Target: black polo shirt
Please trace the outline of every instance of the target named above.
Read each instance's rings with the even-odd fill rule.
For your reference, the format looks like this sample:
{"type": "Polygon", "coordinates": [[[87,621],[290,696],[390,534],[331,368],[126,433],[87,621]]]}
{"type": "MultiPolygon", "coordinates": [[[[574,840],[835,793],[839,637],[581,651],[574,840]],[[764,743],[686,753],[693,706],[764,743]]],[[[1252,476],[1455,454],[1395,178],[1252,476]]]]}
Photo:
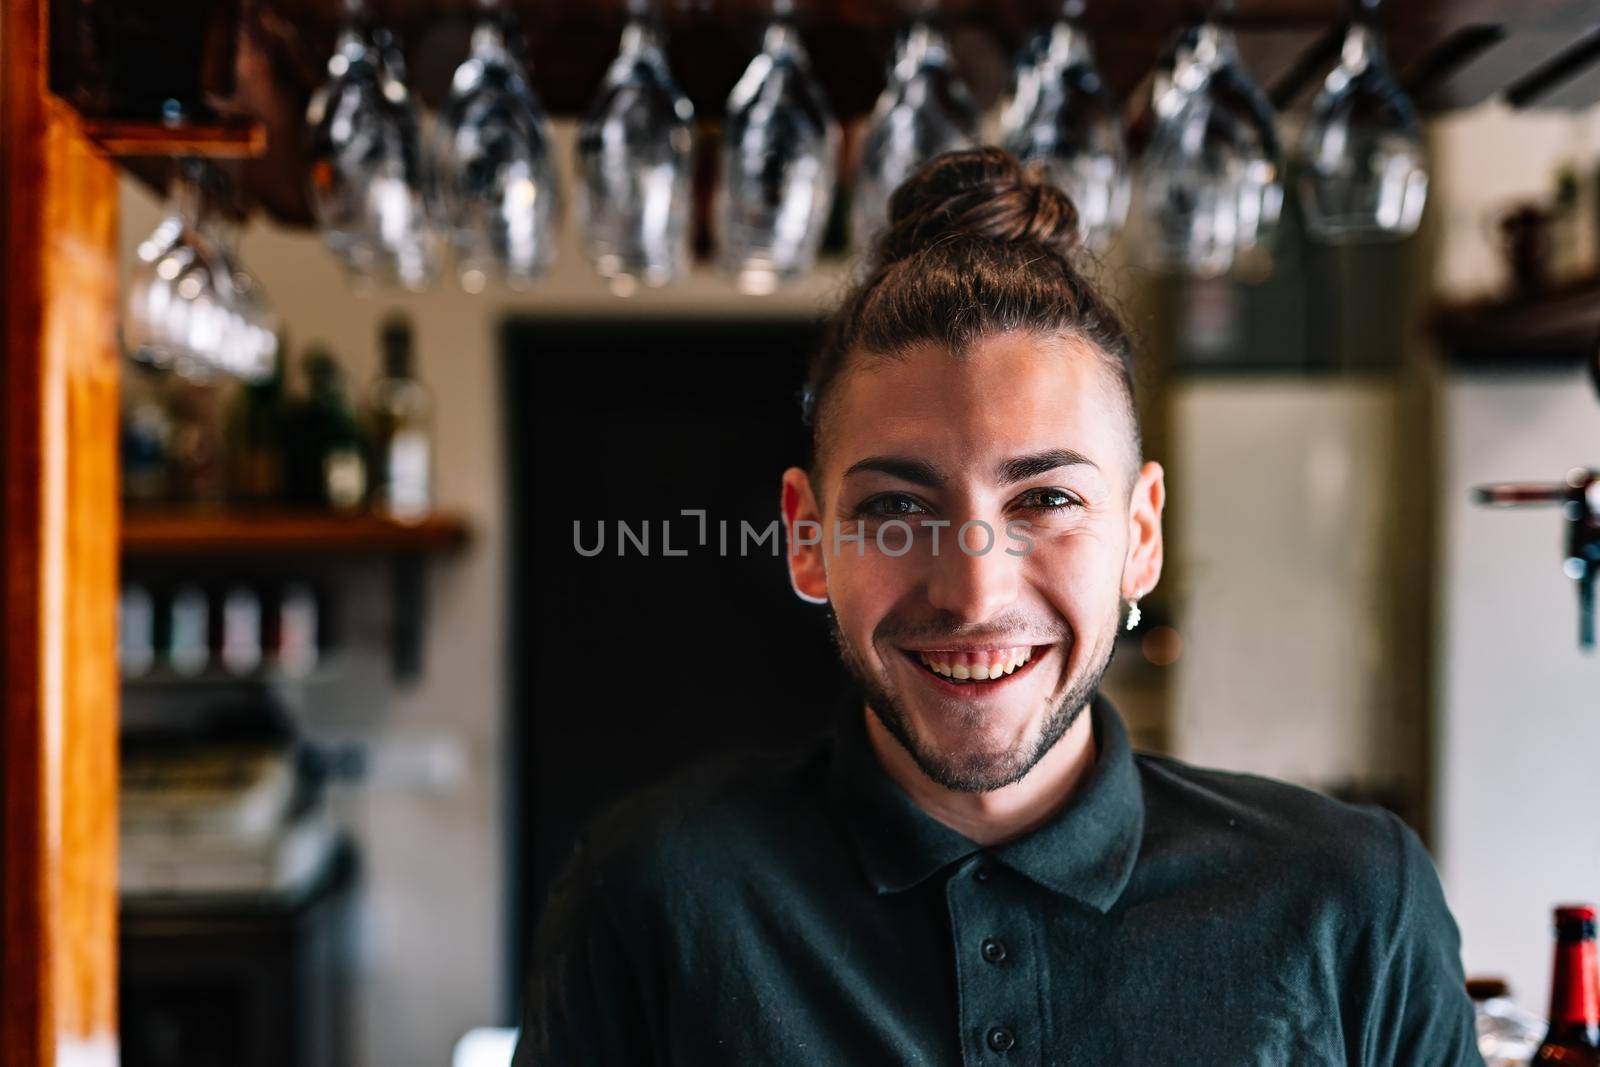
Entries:
{"type": "Polygon", "coordinates": [[[710,762],[618,804],[591,823],[550,897],[533,956],[515,1067],[827,1067],[853,1065],[1309,1067],[1353,1065],[1481,1067],[1459,959],[1459,939],[1432,863],[1415,835],[1392,815],[1258,777],[1202,769],[1132,751],[1116,710],[1099,695],[1090,705],[1098,758],[1075,796],[1050,822],[1014,841],[986,849],[924,814],[882,769],[868,743],[859,692],[841,700],[832,732],[783,757],[710,762]]]}

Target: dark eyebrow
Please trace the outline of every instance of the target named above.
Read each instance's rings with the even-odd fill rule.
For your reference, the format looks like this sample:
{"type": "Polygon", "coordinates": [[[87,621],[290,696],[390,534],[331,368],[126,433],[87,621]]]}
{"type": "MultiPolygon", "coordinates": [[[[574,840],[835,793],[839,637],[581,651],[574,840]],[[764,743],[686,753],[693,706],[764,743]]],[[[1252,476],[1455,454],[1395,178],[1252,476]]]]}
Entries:
{"type": "MultiPolygon", "coordinates": [[[[1027,480],[1063,467],[1085,465],[1098,470],[1098,465],[1081,453],[1069,448],[1061,448],[1013,458],[1002,462],[997,468],[996,479],[999,484],[1008,485],[1027,480]]],[[[872,456],[854,463],[844,473],[845,479],[857,473],[877,472],[926,488],[935,489],[944,486],[945,480],[939,469],[924,460],[903,456],[872,456]]]]}
{"type": "Polygon", "coordinates": [[[876,456],[863,459],[850,466],[842,477],[847,478],[858,473],[877,472],[927,488],[940,488],[944,483],[943,475],[932,465],[917,458],[899,456],[876,456]]]}
{"type": "Polygon", "coordinates": [[[1004,486],[1027,480],[1063,467],[1086,465],[1098,471],[1098,465],[1081,453],[1069,448],[1061,448],[1009,459],[999,465],[996,472],[996,480],[1004,486]]]}

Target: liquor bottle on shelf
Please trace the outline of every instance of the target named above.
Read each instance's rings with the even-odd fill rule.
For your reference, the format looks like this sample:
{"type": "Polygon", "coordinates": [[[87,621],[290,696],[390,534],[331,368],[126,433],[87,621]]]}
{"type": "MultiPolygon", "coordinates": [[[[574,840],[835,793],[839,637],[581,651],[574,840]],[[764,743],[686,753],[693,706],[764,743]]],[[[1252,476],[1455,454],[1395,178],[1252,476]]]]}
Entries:
{"type": "Polygon", "coordinates": [[[412,330],[408,318],[398,314],[385,321],[382,329],[383,367],[371,393],[367,416],[372,453],[370,466],[375,506],[400,520],[411,520],[423,517],[432,507],[432,395],[414,375],[412,357],[412,330]]]}
{"type": "Polygon", "coordinates": [[[289,496],[298,504],[351,511],[365,504],[367,488],[366,460],[358,426],[345,390],[343,374],[336,359],[325,349],[316,348],[307,353],[303,361],[309,394],[296,408],[288,450],[289,496]]]}
{"type": "Polygon", "coordinates": [[[130,505],[148,505],[165,503],[171,494],[170,452],[173,427],[162,388],[161,371],[146,363],[127,358],[123,364],[121,447],[122,489],[124,501],[130,505]]]}
{"type": "Polygon", "coordinates": [[[227,432],[228,490],[231,498],[240,503],[257,505],[281,502],[285,493],[285,410],[283,361],[279,360],[272,375],[260,382],[248,383],[241,387],[230,411],[227,432]]]}
{"type": "Polygon", "coordinates": [[[167,459],[170,493],[175,503],[217,505],[223,501],[225,493],[224,441],[225,407],[228,382],[190,380],[168,374],[163,382],[170,425],[167,459]]]}
{"type": "Polygon", "coordinates": [[[1556,908],[1554,914],[1556,943],[1551,988],[1549,1029],[1531,1064],[1559,1064],[1580,1067],[1600,1067],[1600,973],[1597,969],[1596,942],[1596,908],[1591,905],[1569,905],[1556,908]]]}

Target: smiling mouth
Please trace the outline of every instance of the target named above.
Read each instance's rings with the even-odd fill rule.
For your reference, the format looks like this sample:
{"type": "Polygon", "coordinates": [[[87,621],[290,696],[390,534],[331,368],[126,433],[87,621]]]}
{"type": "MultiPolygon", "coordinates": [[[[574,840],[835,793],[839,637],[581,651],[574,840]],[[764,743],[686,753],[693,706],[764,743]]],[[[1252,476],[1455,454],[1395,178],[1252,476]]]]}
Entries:
{"type": "Polygon", "coordinates": [[[972,651],[926,649],[922,650],[901,649],[902,653],[926,675],[930,676],[936,684],[976,692],[986,692],[1005,684],[1028,671],[1048,650],[1048,646],[1016,646],[972,651]]]}

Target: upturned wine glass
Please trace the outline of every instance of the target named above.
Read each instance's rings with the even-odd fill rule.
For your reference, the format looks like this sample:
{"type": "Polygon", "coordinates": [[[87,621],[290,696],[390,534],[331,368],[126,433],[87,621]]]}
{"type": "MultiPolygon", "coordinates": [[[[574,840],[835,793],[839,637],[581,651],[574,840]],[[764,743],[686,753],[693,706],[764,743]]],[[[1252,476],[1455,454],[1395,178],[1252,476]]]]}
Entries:
{"type": "Polygon", "coordinates": [[[139,262],[130,276],[121,332],[123,348],[131,358],[160,367],[169,367],[185,346],[171,325],[177,294],[173,283],[198,256],[195,246],[198,223],[199,192],[189,173],[181,165],[168,186],[164,215],[154,230],[136,249],[139,262]]]}
{"type": "Polygon", "coordinates": [[[225,337],[218,353],[218,362],[226,371],[246,382],[263,381],[272,376],[279,350],[278,334],[280,323],[258,279],[244,265],[238,251],[238,224],[215,214],[202,222],[202,230],[209,239],[219,266],[216,281],[229,313],[225,337]]]}
{"type": "Polygon", "coordinates": [[[395,64],[384,56],[395,49],[380,47],[360,17],[353,17],[340,33],[328,66],[329,79],[312,96],[306,116],[311,133],[311,202],[328,247],[358,280],[394,282],[416,291],[433,282],[438,266],[437,237],[429,209],[431,175],[422,149],[420,114],[395,64]]]}
{"type": "Polygon", "coordinates": [[[181,160],[170,184],[165,215],[150,236],[137,247],[139,264],[131,276],[122,327],[122,343],[129,356],[198,381],[222,373],[256,381],[270,375],[277,352],[277,323],[258,284],[239,265],[224,224],[208,207],[205,189],[209,173],[201,160],[181,160]]]}
{"type": "Polygon", "coordinates": [[[473,31],[469,56],[454,72],[450,94],[439,116],[441,192],[457,254],[460,280],[469,292],[481,291],[489,279],[498,279],[518,288],[526,288],[543,275],[553,261],[562,197],[554,159],[549,121],[512,46],[513,27],[508,14],[490,5],[473,31]]]}
{"type": "Polygon", "coordinates": [[[1032,31],[1014,57],[1010,83],[996,110],[993,134],[994,143],[1006,144],[1017,134],[1024,119],[1033,111],[1038,98],[1039,80],[1039,65],[1048,50],[1052,27],[1046,27],[1032,31]]]}
{"type": "Polygon", "coordinates": [[[981,116],[975,101],[954,68],[946,38],[929,18],[920,18],[907,29],[898,42],[887,83],[878,98],[869,121],[851,205],[852,237],[856,249],[864,251],[887,222],[888,199],[892,192],[924,162],[943,152],[975,145],[981,116]]]}
{"type": "Polygon", "coordinates": [[[1391,73],[1375,26],[1364,18],[1349,25],[1338,64],[1330,71],[1314,104],[1299,145],[1301,203],[1309,234],[1330,244],[1400,238],[1414,233],[1419,223],[1427,197],[1428,173],[1420,123],[1415,108],[1391,73]]]}
{"type": "Polygon", "coordinates": [[[579,193],[585,243],[594,268],[617,285],[663,285],[681,275],[687,266],[691,171],[693,106],[672,77],[663,48],[662,30],[648,3],[635,0],[632,16],[623,31],[620,52],[611,65],[578,134],[579,193]]]}
{"type": "Polygon", "coordinates": [[[1098,73],[1089,39],[1075,17],[1064,17],[1053,26],[1044,49],[1034,64],[1029,94],[1033,99],[1026,112],[1016,117],[1004,146],[1025,163],[1038,162],[1052,181],[1069,194],[1078,210],[1080,231],[1085,247],[1101,252],[1110,245],[1126,220],[1130,190],[1124,129],[1116,103],[1098,73]]]}
{"type": "Polygon", "coordinates": [[[766,293],[809,272],[814,266],[834,187],[839,129],[790,16],[793,6],[786,0],[780,0],[764,33],[762,47],[734,87],[727,102],[721,150],[721,172],[715,210],[720,266],[743,293],[766,293]]]}
{"type": "Polygon", "coordinates": [[[1227,271],[1238,254],[1270,239],[1282,210],[1281,154],[1270,103],[1241,63],[1231,32],[1210,21],[1190,29],[1177,49],[1172,69],[1153,101],[1156,116],[1155,127],[1139,168],[1139,188],[1150,223],[1148,254],[1157,265],[1211,277],[1227,271]]]}

